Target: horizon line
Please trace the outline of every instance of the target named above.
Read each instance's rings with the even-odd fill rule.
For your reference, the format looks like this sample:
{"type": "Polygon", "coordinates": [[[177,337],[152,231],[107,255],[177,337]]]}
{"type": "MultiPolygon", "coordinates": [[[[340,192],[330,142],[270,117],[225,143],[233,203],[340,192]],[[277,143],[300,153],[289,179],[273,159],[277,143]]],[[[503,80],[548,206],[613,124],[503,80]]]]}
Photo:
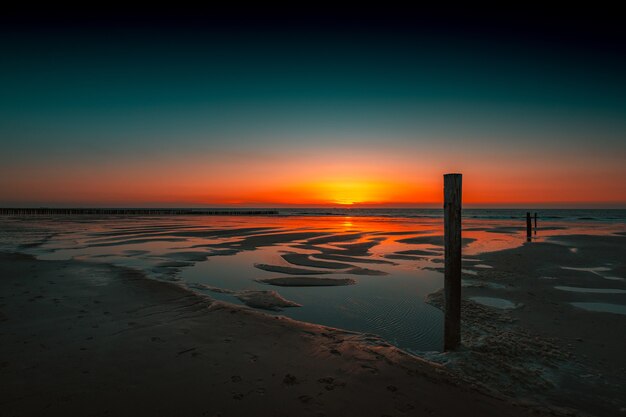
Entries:
{"type": "MultiPolygon", "coordinates": [[[[154,205],[147,206],[143,205],[138,206],[126,205],[85,205],[81,204],[73,205],[62,204],[52,205],[26,204],[28,205],[0,205],[0,209],[79,209],[83,210],[94,209],[123,209],[146,210],[227,210],[283,210],[298,209],[303,210],[312,209],[317,210],[321,209],[344,210],[430,210],[443,209],[442,204],[416,206],[384,206],[338,205],[332,206],[312,205],[308,206],[304,205],[274,206],[269,205],[249,206],[226,205],[204,206],[180,206],[166,205],[162,206],[154,205]]],[[[524,210],[532,209],[555,210],[626,210],[626,203],[614,203],[617,205],[590,205],[586,206],[570,205],[547,205],[539,203],[525,205],[481,205],[467,204],[462,207],[466,209],[477,209],[524,210]]]]}

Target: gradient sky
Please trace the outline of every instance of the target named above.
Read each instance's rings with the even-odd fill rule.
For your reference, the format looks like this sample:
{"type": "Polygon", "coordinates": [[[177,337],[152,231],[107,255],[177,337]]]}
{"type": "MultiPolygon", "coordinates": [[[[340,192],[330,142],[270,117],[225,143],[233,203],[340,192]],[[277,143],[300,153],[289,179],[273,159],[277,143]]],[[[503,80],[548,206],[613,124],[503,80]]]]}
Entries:
{"type": "Polygon", "coordinates": [[[530,21],[454,20],[440,21],[373,15],[348,18],[231,16],[120,18],[5,19],[0,39],[0,206],[324,206],[342,204],[397,206],[439,206],[442,198],[442,173],[463,172],[465,206],[626,207],[626,51],[622,29],[599,21],[530,21]]]}

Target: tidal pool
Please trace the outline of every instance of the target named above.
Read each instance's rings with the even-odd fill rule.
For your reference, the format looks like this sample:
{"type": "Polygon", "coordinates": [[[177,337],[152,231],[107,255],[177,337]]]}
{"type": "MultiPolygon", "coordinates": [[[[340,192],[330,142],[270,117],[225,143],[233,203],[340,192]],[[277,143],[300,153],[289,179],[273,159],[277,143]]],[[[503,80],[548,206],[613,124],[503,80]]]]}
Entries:
{"type": "Polygon", "coordinates": [[[590,302],[573,302],[570,304],[575,307],[594,312],[601,312],[617,314],[626,315],[626,305],[608,303],[590,302]]]}
{"type": "Polygon", "coordinates": [[[510,301],[502,298],[490,297],[475,296],[473,297],[469,297],[469,299],[483,305],[500,309],[514,309],[518,305],[510,301]]]}

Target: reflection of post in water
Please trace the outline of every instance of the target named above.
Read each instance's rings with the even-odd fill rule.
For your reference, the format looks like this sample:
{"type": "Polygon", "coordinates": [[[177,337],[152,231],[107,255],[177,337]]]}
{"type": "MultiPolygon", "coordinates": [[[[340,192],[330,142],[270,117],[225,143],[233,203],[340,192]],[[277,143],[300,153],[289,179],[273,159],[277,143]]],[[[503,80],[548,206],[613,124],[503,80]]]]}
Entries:
{"type": "Polygon", "coordinates": [[[534,233],[536,236],[537,232],[537,212],[535,212],[534,215],[534,233]]]}
{"type": "Polygon", "coordinates": [[[527,241],[531,241],[532,233],[531,213],[527,211],[526,220],[527,240],[527,241]]]}

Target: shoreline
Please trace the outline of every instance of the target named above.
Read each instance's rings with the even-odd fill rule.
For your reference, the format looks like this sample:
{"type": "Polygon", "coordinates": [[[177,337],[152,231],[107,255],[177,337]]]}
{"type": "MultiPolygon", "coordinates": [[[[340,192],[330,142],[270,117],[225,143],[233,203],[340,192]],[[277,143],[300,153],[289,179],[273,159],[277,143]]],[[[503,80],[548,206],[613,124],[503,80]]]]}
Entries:
{"type": "Polygon", "coordinates": [[[23,254],[0,254],[2,277],[2,375],[6,383],[0,401],[7,415],[39,415],[62,412],[67,414],[116,415],[241,415],[252,413],[263,415],[433,415],[450,416],[473,410],[478,415],[547,415],[550,410],[512,403],[510,399],[486,393],[474,385],[468,385],[444,368],[409,354],[375,337],[292,320],[210,300],[173,284],[149,279],[138,272],[105,264],[95,264],[79,261],[42,261],[23,254]]]}

